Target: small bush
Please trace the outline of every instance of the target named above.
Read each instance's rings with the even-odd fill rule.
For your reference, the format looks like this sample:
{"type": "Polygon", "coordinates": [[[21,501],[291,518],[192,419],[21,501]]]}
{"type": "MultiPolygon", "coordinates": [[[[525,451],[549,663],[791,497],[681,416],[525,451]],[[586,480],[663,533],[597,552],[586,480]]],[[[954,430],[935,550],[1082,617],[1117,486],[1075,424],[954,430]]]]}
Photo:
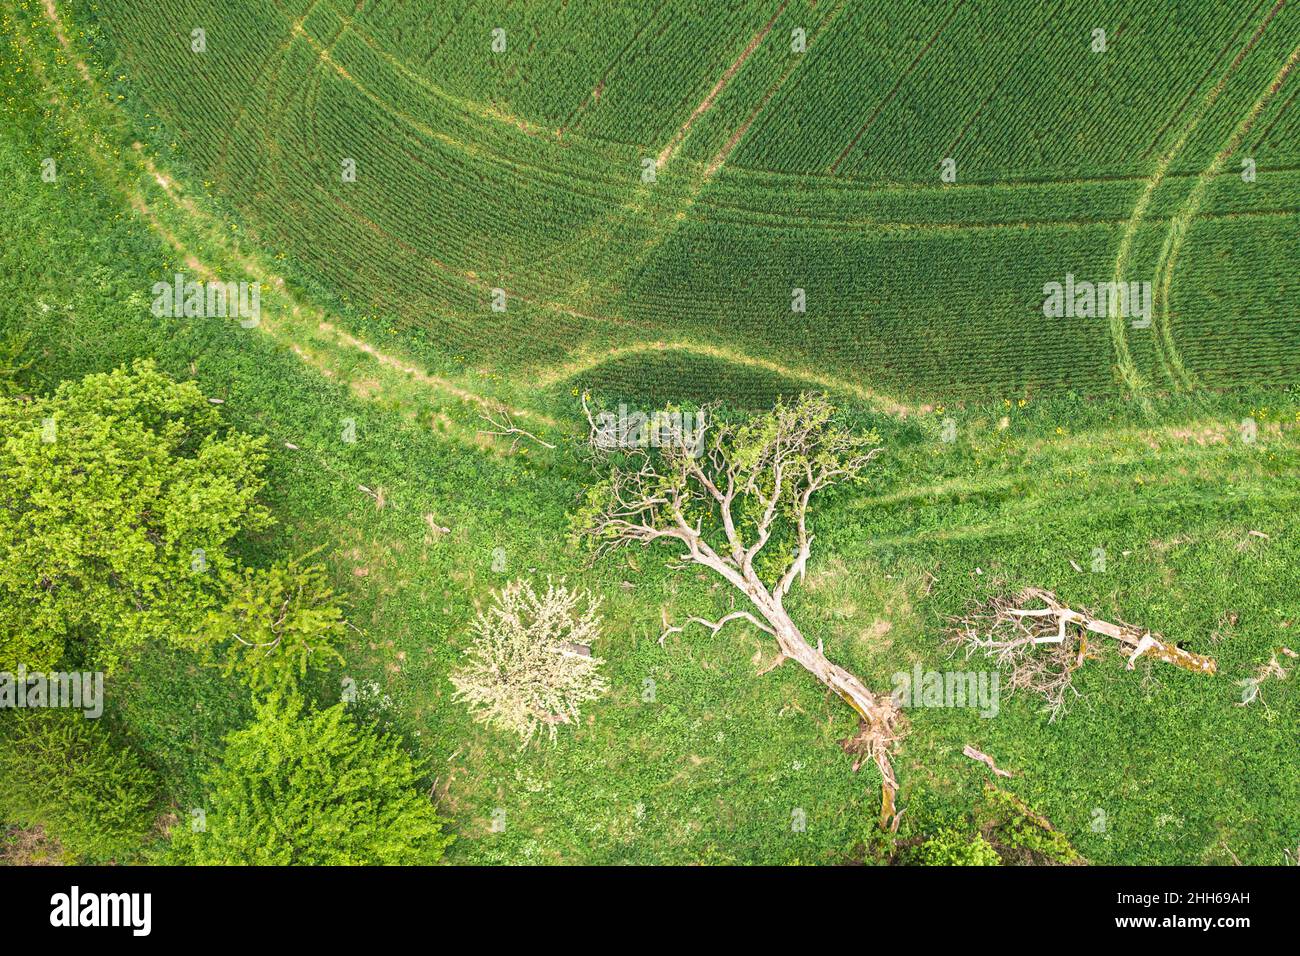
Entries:
{"type": "Polygon", "coordinates": [[[539,597],[529,582],[521,580],[508,584],[487,611],[479,615],[473,626],[473,642],[465,653],[466,661],[450,678],[456,689],[454,699],[467,703],[473,718],[519,736],[524,746],[545,726],[554,742],[557,723],[577,723],[582,703],[596,699],[608,689],[600,670],[602,659],[580,652],[600,635],[599,602],[583,591],[549,583],[545,595],[539,597]]]}
{"type": "Polygon", "coordinates": [[[265,569],[243,568],[226,573],[222,582],[229,591],[224,607],[209,614],[202,639],[209,660],[220,665],[227,676],[237,676],[256,693],[288,693],[296,690],[310,670],[321,670],[344,659],[337,649],[344,635],[344,619],[322,566],[303,564],[297,559],[265,569]]]}
{"type": "Polygon", "coordinates": [[[172,852],[177,863],[206,865],[369,865],[430,864],[438,861],[453,838],[442,833],[444,822],[421,783],[417,763],[389,739],[361,729],[342,704],[317,712],[305,712],[300,698],[275,698],[259,704],[253,724],[228,736],[222,762],[208,777],[210,796],[202,827],[196,831],[193,821],[184,822],[172,830],[172,852]]]}
{"type": "Polygon", "coordinates": [[[955,829],[943,829],[915,849],[913,857],[907,861],[915,865],[930,866],[996,866],[1001,864],[1001,859],[995,849],[979,834],[968,836],[955,829]]]}
{"type": "Polygon", "coordinates": [[[1076,865],[1085,862],[1064,834],[1055,829],[1046,818],[1009,792],[989,786],[986,790],[985,798],[976,815],[982,832],[999,847],[1009,863],[1015,863],[1076,865]]]}

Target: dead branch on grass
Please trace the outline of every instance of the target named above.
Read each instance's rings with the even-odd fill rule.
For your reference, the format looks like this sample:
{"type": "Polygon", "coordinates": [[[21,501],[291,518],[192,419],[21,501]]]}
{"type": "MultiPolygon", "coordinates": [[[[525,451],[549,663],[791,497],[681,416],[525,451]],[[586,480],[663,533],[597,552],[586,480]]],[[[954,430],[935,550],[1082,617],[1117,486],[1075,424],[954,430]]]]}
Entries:
{"type": "Polygon", "coordinates": [[[508,410],[501,409],[497,413],[497,417],[487,413],[480,413],[480,417],[490,425],[492,429],[481,429],[479,433],[501,437],[513,437],[511,447],[512,452],[517,446],[521,438],[528,438],[548,449],[554,450],[556,446],[517,426],[508,410]]]}
{"type": "Polygon", "coordinates": [[[1027,588],[1014,598],[995,598],[966,617],[954,621],[956,627],[948,642],[957,650],[964,650],[967,659],[978,653],[995,660],[1008,674],[1008,695],[1022,689],[1042,696],[1053,721],[1064,713],[1072,696],[1079,696],[1072,685],[1075,671],[1087,660],[1100,657],[1100,648],[1089,642],[1090,633],[1113,639],[1130,650],[1126,669],[1133,670],[1139,658],[1152,657],[1197,673],[1212,675],[1218,670],[1214,659],[1190,652],[1139,627],[1102,620],[1088,612],[1064,606],[1052,592],[1038,588],[1027,588]]]}
{"type": "Polygon", "coordinates": [[[982,752],[970,745],[966,745],[963,749],[963,755],[985,764],[996,776],[1005,777],[1013,777],[1014,773],[1000,769],[989,755],[982,752]]]}

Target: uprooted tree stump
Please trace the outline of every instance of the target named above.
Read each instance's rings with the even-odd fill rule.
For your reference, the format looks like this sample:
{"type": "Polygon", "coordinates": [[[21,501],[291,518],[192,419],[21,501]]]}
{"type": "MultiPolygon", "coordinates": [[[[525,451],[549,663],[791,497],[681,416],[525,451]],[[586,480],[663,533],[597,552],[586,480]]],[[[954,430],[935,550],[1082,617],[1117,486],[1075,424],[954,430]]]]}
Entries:
{"type": "Polygon", "coordinates": [[[1089,633],[1110,638],[1131,649],[1127,659],[1127,669],[1133,669],[1139,658],[1152,657],[1196,673],[1212,675],[1217,672],[1216,660],[1186,650],[1140,627],[1103,620],[1084,610],[1064,606],[1053,592],[1038,588],[1026,588],[1014,599],[996,598],[970,616],[958,620],[950,642],[970,656],[980,652],[1008,668],[1010,693],[1023,689],[1043,695],[1053,719],[1063,713],[1072,688],[1073,674],[1086,660],[1097,656],[1097,650],[1089,645],[1089,633]],[[1040,652],[1039,645],[1049,646],[1040,652]]]}

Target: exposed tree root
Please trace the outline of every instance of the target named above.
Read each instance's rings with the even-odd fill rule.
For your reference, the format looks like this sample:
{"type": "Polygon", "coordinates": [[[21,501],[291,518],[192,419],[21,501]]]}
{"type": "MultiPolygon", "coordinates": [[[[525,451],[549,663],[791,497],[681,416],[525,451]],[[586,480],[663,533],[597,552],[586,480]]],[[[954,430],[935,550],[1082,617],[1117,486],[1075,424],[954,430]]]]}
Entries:
{"type": "Polygon", "coordinates": [[[996,598],[970,616],[954,621],[957,626],[949,642],[969,656],[978,652],[992,658],[1009,670],[1009,693],[1024,689],[1043,696],[1053,720],[1066,710],[1070,694],[1079,695],[1072,685],[1074,672],[1088,659],[1099,657],[1099,648],[1089,645],[1089,633],[1113,639],[1132,651],[1127,656],[1127,669],[1133,669],[1139,657],[1152,657],[1196,673],[1212,675],[1218,670],[1216,660],[1187,651],[1146,630],[1123,623],[1113,623],[1063,605],[1052,592],[1037,588],[1027,588],[1014,599],[996,598]]]}

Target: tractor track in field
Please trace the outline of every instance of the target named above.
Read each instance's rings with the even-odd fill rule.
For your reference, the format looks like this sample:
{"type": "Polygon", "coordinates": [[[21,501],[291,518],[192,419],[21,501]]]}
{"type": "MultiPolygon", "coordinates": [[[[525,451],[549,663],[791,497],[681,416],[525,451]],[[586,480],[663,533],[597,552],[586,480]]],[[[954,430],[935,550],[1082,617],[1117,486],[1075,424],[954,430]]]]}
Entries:
{"type": "MultiPolygon", "coordinates": [[[[1137,201],[1117,251],[1112,282],[1125,282],[1133,243],[1155,193],[1163,182],[1174,159],[1182,150],[1204,116],[1218,99],[1237,69],[1257,43],[1276,14],[1285,4],[1287,0],[1278,0],[1246,45],[1240,50],[1218,82],[1208,91],[1175,141],[1160,158],[1137,201]]],[[[1148,384],[1137,368],[1128,346],[1126,326],[1127,317],[1115,308],[1108,316],[1116,363],[1121,379],[1132,395],[1146,408],[1150,408],[1147,392],[1148,384]]],[[[1160,361],[1164,366],[1167,362],[1158,333],[1153,340],[1160,361]]],[[[1203,173],[1193,187],[1193,192],[1214,177],[1203,173]]],[[[1283,80],[1291,67],[1285,65],[1275,84],[1283,80]]],[[[1170,231],[1179,228],[1176,217],[1170,231]]]]}
{"type": "MultiPolygon", "coordinates": [[[[624,259],[618,272],[619,281],[635,275],[650,256],[674,235],[752,124],[805,57],[801,54],[785,69],[722,147],[704,167],[696,163],[688,174],[686,189],[667,210],[653,209],[649,216],[644,215],[643,203],[649,198],[644,186],[638,190],[633,200],[620,207],[620,213],[630,213],[632,219],[657,218],[633,254],[624,259]]],[[[707,111],[767,35],[786,6],[784,1],[763,28],[752,38],[750,43],[659,153],[655,169],[663,169],[685,140],[693,123],[707,111]]],[[[837,17],[844,6],[842,1],[821,19],[808,44],[809,51],[824,28],[837,17]]],[[[588,237],[593,238],[603,232],[607,238],[602,249],[612,245],[614,226],[612,217],[600,223],[588,237]]],[[[614,283],[607,282],[604,287],[608,291],[614,283]]],[[[583,247],[569,245],[566,251],[583,247]]]]}
{"type": "MultiPolygon", "coordinates": [[[[433,390],[488,412],[503,412],[555,428],[555,420],[527,408],[514,408],[442,377],[431,375],[412,363],[381,350],[342,331],[329,322],[324,311],[299,301],[287,288],[284,278],[274,273],[256,257],[230,247],[227,242],[216,240],[223,253],[242,271],[262,283],[287,302],[287,312],[297,318],[305,314],[317,333],[353,352],[367,354],[384,366],[433,390]]],[[[154,182],[174,211],[191,223],[203,225],[210,232],[219,231],[211,216],[180,192],[174,181],[159,169],[145,153],[141,144],[135,144],[135,166],[112,167],[98,150],[85,150],[104,175],[104,184],[119,193],[124,202],[183,258],[187,267],[207,280],[219,277],[216,269],[198,257],[164,220],[139,184],[141,178],[154,182]]],[[[75,52],[53,0],[43,0],[45,14],[55,39],[92,93],[98,93],[98,85],[87,63],[75,52]]],[[[257,328],[288,347],[301,346],[294,335],[280,328],[277,320],[267,321],[265,315],[257,328]]],[[[40,59],[28,57],[50,94],[62,102],[62,96],[45,75],[40,59]]],[[[317,366],[320,371],[333,378],[333,370],[317,366]]],[[[306,350],[299,347],[294,353],[304,358],[306,350]]],[[[83,140],[86,134],[77,126],[83,140]]],[[[481,447],[482,441],[471,441],[481,447]]]]}
{"type": "MultiPolygon", "coordinates": [[[[1190,136],[1192,131],[1226,84],[1232,73],[1258,41],[1263,31],[1285,0],[1279,1],[1251,40],[1233,61],[1229,71],[1209,93],[1178,140],[1159,165],[1155,174],[1146,180],[1147,187],[1129,219],[1010,223],[911,223],[907,222],[887,223],[868,221],[857,223],[888,230],[933,231],[972,229],[1019,229],[1043,226],[1079,227],[1128,225],[1116,266],[1117,276],[1127,262],[1126,253],[1138,225],[1169,222],[1172,236],[1179,223],[1187,224],[1195,215],[1200,203],[1200,194],[1221,171],[1219,163],[1199,175],[1193,190],[1197,200],[1186,213],[1187,202],[1170,220],[1145,219],[1145,212],[1154,191],[1164,179],[1182,175],[1168,171],[1168,164],[1190,136]]],[[[751,356],[723,346],[655,340],[620,346],[594,358],[588,353],[578,352],[556,366],[539,372],[542,382],[554,382],[578,374],[613,358],[656,351],[675,350],[713,357],[736,365],[762,369],[794,379],[814,383],[823,388],[852,396],[895,414],[905,415],[914,409],[896,400],[836,377],[751,356]]],[[[770,30],[780,10],[759,32],[683,125],[664,149],[671,156],[680,145],[694,120],[706,111],[770,30]]],[[[584,311],[571,307],[556,299],[530,298],[528,293],[506,291],[511,297],[542,310],[551,311],[594,323],[630,324],[628,320],[612,315],[597,314],[601,309],[584,311]]],[[[378,105],[386,108],[386,104],[377,95],[361,86],[347,70],[330,56],[329,49],[307,34],[303,25],[306,15],[291,25],[290,36],[282,45],[283,49],[300,37],[317,49],[319,62],[332,68],[378,105]]],[[[85,60],[75,55],[53,0],[42,0],[55,37],[83,80],[95,90],[97,85],[85,60]]],[[[138,192],[126,196],[131,207],[144,216],[158,233],[190,262],[200,266],[190,250],[152,211],[146,198],[138,192]]],[[[494,407],[496,401],[446,379],[426,375],[421,382],[450,396],[485,407],[494,407]]],[[[757,116],[793,70],[793,66],[784,72],[738,129],[720,155],[724,160],[757,116]]],[[[483,120],[511,124],[526,132],[538,132],[527,122],[501,115],[498,111],[473,110],[457,97],[441,94],[459,108],[483,120]]],[[[257,260],[242,253],[234,253],[244,269],[252,275],[260,276],[287,296],[284,280],[257,260]]],[[[169,201],[188,203],[187,214],[200,215],[192,202],[176,191],[148,158],[142,155],[141,159],[160,186],[169,201]]],[[[1251,210],[1207,216],[1201,218],[1236,218],[1242,216],[1292,216],[1297,210],[1279,209],[1275,210],[1251,210]]],[[[960,1],[948,15],[943,24],[913,61],[914,68],[963,5],[960,1]]],[[[485,281],[445,266],[446,272],[480,290],[488,286],[485,281]]],[[[340,17],[340,28],[334,39],[349,31],[373,48],[373,44],[344,17],[340,17]]],[[[1083,183],[1128,179],[1133,177],[1100,177],[1093,179],[1038,180],[1044,183],[1083,183]]],[[[713,163],[692,163],[708,180],[721,164],[715,159],[713,163]]],[[[653,249],[664,240],[665,230],[657,227],[646,241],[647,249],[653,249]]],[[[401,368],[410,376],[411,363],[389,356],[393,361],[387,364],[393,368],[401,368]]],[[[1127,345],[1116,342],[1116,348],[1122,370],[1127,356],[1127,345]]],[[[361,340],[347,341],[335,335],[335,342],[356,351],[361,340]]],[[[538,414],[527,409],[510,409],[513,414],[540,420],[538,414]]],[[[1170,267],[1162,273],[1167,279],[1180,246],[1179,241],[1168,258],[1170,267]]],[[[378,231],[391,242],[401,243],[399,239],[385,232],[372,222],[367,227],[378,231]]],[[[340,201],[341,206],[353,219],[364,219],[358,212],[340,201]]],[[[658,225],[670,233],[675,227],[678,216],[658,225]]],[[[392,56],[376,48],[377,52],[396,67],[405,68],[392,56]]],[[[821,26],[831,21],[840,10],[837,6],[823,20],[821,26]]],[[[694,202],[698,188],[685,198],[688,207],[694,202]]],[[[967,184],[961,188],[1003,185],[1002,184],[967,184]]],[[[323,326],[338,331],[324,320],[324,311],[320,311],[323,326]]],[[[511,166],[522,171],[532,167],[516,163],[511,166]]],[[[833,177],[842,183],[858,182],[840,177],[833,177]]],[[[757,227],[778,224],[751,223],[757,227]]],[[[1258,113],[1258,109],[1252,112],[1251,123],[1258,113]]],[[[1286,75],[1285,71],[1279,78],[1275,88],[1286,75]]],[[[430,128],[428,132],[435,135],[437,131],[430,128]]],[[[221,248],[229,252],[228,243],[221,248]]],[[[408,251],[419,252],[410,246],[408,251]]],[[[646,212],[638,207],[635,212],[646,212]]]]}
{"type": "MultiPolygon", "coordinates": [[[[1009,220],[1005,221],[931,221],[921,222],[864,218],[833,221],[787,221],[779,214],[771,214],[769,222],[761,218],[743,219],[707,213],[702,221],[739,225],[756,230],[772,229],[796,231],[836,231],[870,229],[886,232],[949,232],[1028,231],[1036,229],[1063,229],[1112,227],[1126,225],[1130,217],[1086,217],[1074,219],[1009,220]]],[[[1209,213],[1201,218],[1208,220],[1224,220],[1289,217],[1300,213],[1300,207],[1279,207],[1267,209],[1249,209],[1209,213]]],[[[725,209],[757,216],[764,215],[762,210],[730,205],[725,209]]],[[[1169,223],[1172,216],[1145,219],[1148,224],[1169,223]]]]}
{"type": "Polygon", "coordinates": [[[1275,76],[1272,83],[1257,99],[1210,164],[1199,176],[1192,190],[1170,222],[1170,226],[1156,266],[1153,286],[1156,309],[1155,323],[1162,343],[1167,370],[1176,381],[1189,388],[1195,385],[1194,378],[1185,368],[1178,353],[1172,330],[1170,306],[1172,279],[1178,257],[1197,216],[1199,208],[1210,186],[1249,133],[1256,121],[1279,91],[1300,59],[1300,46],[1296,46],[1275,76]]]}
{"type": "MultiPolygon", "coordinates": [[[[447,379],[431,375],[404,358],[386,352],[336,327],[322,310],[295,299],[283,278],[267,268],[259,259],[219,241],[220,248],[242,270],[270,288],[289,303],[288,313],[297,320],[304,315],[313,335],[324,335],[328,343],[371,356],[381,365],[428,388],[488,412],[506,411],[513,416],[552,427],[559,425],[554,419],[528,408],[514,408],[447,379]]],[[[147,176],[159,189],[173,209],[189,221],[219,233],[208,214],[181,192],[173,180],[160,170],[137,143],[135,164],[137,185],[127,186],[132,177],[129,168],[113,168],[98,152],[90,150],[93,161],[102,167],[108,185],[118,190],[128,205],[199,275],[215,278],[218,272],[196,256],[191,248],[165,223],[138,184],[140,176],[147,176]]],[[[900,415],[908,414],[908,406],[880,397],[856,384],[723,349],[688,343],[684,349],[814,383],[833,391],[849,394],[900,415]]],[[[67,36],[53,0],[44,0],[46,15],[56,39],[92,93],[99,87],[84,59],[78,55],[67,36]]],[[[298,334],[264,318],[257,328],[283,343],[330,378],[333,370],[321,367],[311,344],[299,341],[298,334]]],[[[559,380],[595,363],[582,364],[572,360],[541,375],[543,382],[559,380]]],[[[655,348],[655,345],[630,347],[605,353],[605,359],[655,348]]],[[[48,89],[57,94],[50,82],[42,77],[48,89]]],[[[483,443],[469,438],[477,447],[483,443]]]]}
{"type": "MultiPolygon", "coordinates": [[[[381,110],[419,135],[464,151],[474,159],[494,163],[515,173],[545,181],[558,177],[572,183],[573,173],[525,162],[450,137],[393,107],[329,55],[329,47],[301,28],[301,18],[290,26],[294,38],[300,38],[317,50],[318,58],[381,110]]],[[[801,229],[871,227],[894,231],[1014,229],[1108,225],[1124,223],[1126,219],[1037,220],[1029,219],[1017,222],[927,222],[859,220],[806,216],[785,218],[780,224],[756,220],[739,223],[750,228],[776,227],[801,229]]],[[[343,28],[413,83],[477,119],[511,125],[534,137],[546,132],[542,127],[492,108],[456,97],[433,85],[375,43],[346,18],[340,17],[343,28]]],[[[689,176],[700,183],[675,209],[679,213],[699,205],[707,215],[714,210],[745,210],[739,206],[701,196],[703,185],[713,178],[767,102],[792,71],[790,67],[720,151],[708,163],[692,162],[696,169],[689,176]]],[[[1149,176],[1117,174],[1088,177],[1050,177],[944,186],[945,190],[991,188],[1086,185],[1113,182],[1149,180],[1149,176]]],[[[534,274],[546,264],[587,246],[594,238],[609,230],[609,218],[593,224],[572,240],[532,261],[527,268],[534,274]]],[[[869,190],[921,192],[933,187],[924,184],[884,183],[841,177],[826,177],[838,183],[869,190]]],[[[627,184],[620,178],[606,178],[585,183],[593,189],[623,189],[627,184]]],[[[644,214],[646,205],[633,198],[618,208],[636,215],[644,214]]],[[[583,202],[601,198],[601,194],[572,190],[583,202]]],[[[681,145],[677,134],[659,153],[672,152],[681,145]]],[[[780,174],[740,169],[737,175],[776,176],[780,174]]],[[[842,3],[823,19],[818,32],[839,13],[842,3]]],[[[1262,215],[1288,215],[1290,210],[1265,210],[1262,215]]],[[[1221,214],[1224,218],[1255,214],[1245,211],[1221,214]]],[[[700,107],[677,132],[689,128],[700,107]]],[[[1165,178],[1195,175],[1174,173],[1165,178]]],[[[1294,168],[1278,168],[1275,172],[1288,172],[1294,168]]],[[[674,214],[669,221],[681,221],[674,214]]],[[[807,182],[802,175],[793,178],[807,182]]]]}
{"type": "Polygon", "coordinates": [[[452,280],[463,283],[484,294],[484,302],[495,288],[501,288],[507,298],[541,310],[565,315],[596,325],[616,325],[633,328],[644,328],[643,324],[619,316],[597,315],[574,308],[559,302],[546,301],[515,291],[505,285],[496,285],[476,274],[455,268],[420,250],[378,224],[341,198],[326,194],[325,198],[346,214],[348,218],[362,226],[386,243],[399,248],[413,259],[432,268],[452,280]]]}
{"type": "MultiPolygon", "coordinates": [[[[1120,173],[1085,176],[1038,176],[990,181],[969,181],[939,186],[926,182],[883,181],[812,172],[793,173],[744,167],[735,169],[735,175],[792,180],[795,187],[822,180],[850,190],[908,192],[951,191],[1047,186],[1068,186],[1149,181],[1149,173],[1120,173]]],[[[524,162],[451,138],[397,110],[367,87],[329,55],[329,47],[300,26],[301,17],[294,22],[286,21],[291,33],[284,45],[299,37],[317,50],[318,57],[351,85],[395,119],[412,126],[420,134],[462,149],[475,158],[496,162],[518,173],[573,178],[573,170],[561,170],[524,162]]],[[[345,30],[410,81],[473,118],[514,127],[534,137],[549,132],[545,127],[479,102],[458,97],[429,82],[357,28],[350,18],[338,15],[345,30]]],[[[627,185],[623,177],[612,176],[588,182],[592,187],[617,188],[627,185]]],[[[718,165],[716,156],[708,162],[690,161],[697,173],[714,174],[718,165]]],[[[621,143],[594,138],[583,138],[591,143],[639,148],[637,144],[621,143]]],[[[842,0],[822,22],[819,31],[840,13],[846,0],[842,0]]],[[[738,129],[743,135],[769,96],[738,129]]],[[[1170,171],[1164,178],[1193,178],[1196,173],[1170,171]]],[[[820,225],[821,217],[808,217],[799,224],[820,225]]],[[[1276,167],[1273,172],[1300,172],[1300,167],[1276,167]]],[[[853,221],[825,220],[830,225],[856,225],[853,221]]],[[[735,144],[727,143],[722,152],[728,155],[735,144]]],[[[961,222],[934,224],[940,226],[961,226],[961,222]]],[[[578,193],[585,198],[599,198],[594,194],[578,193]]],[[[714,204],[706,198],[700,203],[707,207],[714,204]]],[[[810,49],[817,33],[809,39],[810,49]]],[[[1054,226],[1056,221],[1043,221],[1054,226]]]]}
{"type": "Polygon", "coordinates": [[[1273,120],[1252,146],[1252,152],[1257,153],[1261,145],[1265,143],[1273,130],[1288,112],[1295,101],[1300,94],[1300,89],[1297,89],[1284,103],[1273,120]]]}
{"type": "Polygon", "coordinates": [[[717,81],[704,98],[661,150],[656,159],[656,167],[661,171],[665,169],[689,133],[694,123],[710,109],[719,96],[723,94],[731,81],[770,32],[776,21],[787,5],[788,0],[783,0],[766,24],[755,33],[748,44],[717,81]]]}
{"type": "Polygon", "coordinates": [[[1044,32],[1051,29],[1055,13],[1049,13],[1045,26],[1035,31],[1025,31],[1030,35],[1025,43],[1011,60],[1010,64],[994,84],[987,95],[965,121],[954,140],[945,146],[942,155],[946,157],[954,157],[956,148],[964,139],[968,132],[985,110],[997,97],[1008,78],[1015,72],[1022,59],[1028,52],[1043,36],[1044,32]]]}
{"type": "MultiPolygon", "coordinates": [[[[228,128],[219,148],[212,178],[217,181],[223,176],[226,166],[230,143],[235,139],[250,109],[250,103],[256,96],[258,88],[264,77],[269,77],[267,93],[274,89],[289,50],[295,41],[297,32],[319,5],[320,0],[311,0],[309,6],[293,23],[289,32],[263,64],[255,83],[247,87],[247,94],[241,99],[235,118],[228,128]]],[[[277,12],[284,13],[277,2],[277,12]]],[[[46,0],[48,4],[54,0],[46,0]]]]}
{"type": "Polygon", "coordinates": [[[769,86],[764,95],[711,160],[703,172],[704,181],[712,180],[720,169],[727,161],[753,124],[811,51],[824,30],[838,17],[845,7],[847,0],[840,0],[820,22],[812,35],[808,37],[804,53],[795,58],[782,72],[775,82],[769,86]]]}
{"type": "Polygon", "coordinates": [[[1182,116],[1188,105],[1194,98],[1196,93],[1212,74],[1215,68],[1230,51],[1235,48],[1240,49],[1238,44],[1242,34],[1254,20],[1256,15],[1268,0],[1257,0],[1241,24],[1195,84],[1191,87],[1186,95],[1160,129],[1141,156],[1144,161],[1155,150],[1170,128],[1182,116]]]}
{"type": "Polygon", "coordinates": [[[569,113],[562,124],[556,129],[556,138],[563,138],[569,130],[574,128],[590,105],[601,98],[611,73],[624,64],[625,56],[637,43],[647,27],[656,21],[668,0],[659,0],[658,4],[636,30],[630,40],[619,50],[614,59],[602,72],[596,85],[579,106],[569,113]]]}

